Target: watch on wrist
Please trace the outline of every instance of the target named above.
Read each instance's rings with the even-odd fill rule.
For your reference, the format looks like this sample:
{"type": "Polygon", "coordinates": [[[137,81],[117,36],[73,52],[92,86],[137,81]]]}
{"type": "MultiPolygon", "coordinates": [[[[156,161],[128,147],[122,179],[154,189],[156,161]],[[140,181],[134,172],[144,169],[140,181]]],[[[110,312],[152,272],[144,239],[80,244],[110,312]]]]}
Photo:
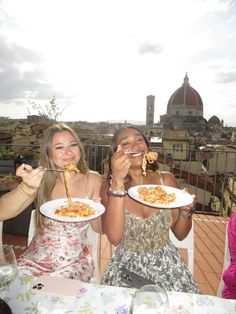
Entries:
{"type": "Polygon", "coordinates": [[[179,212],[180,216],[186,219],[190,218],[193,214],[194,212],[194,208],[191,209],[191,210],[187,212],[183,210],[179,209],[179,212]]]}

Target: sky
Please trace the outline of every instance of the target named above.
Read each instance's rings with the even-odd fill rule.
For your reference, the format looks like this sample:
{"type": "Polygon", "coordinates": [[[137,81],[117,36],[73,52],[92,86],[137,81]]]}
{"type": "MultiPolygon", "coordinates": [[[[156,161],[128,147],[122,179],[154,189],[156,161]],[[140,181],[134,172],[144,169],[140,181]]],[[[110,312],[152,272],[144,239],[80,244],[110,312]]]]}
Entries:
{"type": "Polygon", "coordinates": [[[166,113],[168,100],[176,89],[182,85],[185,74],[188,74],[190,84],[201,96],[204,108],[204,116],[207,120],[215,114],[228,126],[236,126],[236,1],[230,0],[79,0],[0,0],[0,115],[12,118],[25,118],[30,114],[37,114],[30,103],[35,102],[43,107],[55,96],[59,109],[62,113],[58,120],[69,121],[146,121],[146,97],[151,94],[155,96],[155,122],[159,121],[160,116],[166,113]]]}

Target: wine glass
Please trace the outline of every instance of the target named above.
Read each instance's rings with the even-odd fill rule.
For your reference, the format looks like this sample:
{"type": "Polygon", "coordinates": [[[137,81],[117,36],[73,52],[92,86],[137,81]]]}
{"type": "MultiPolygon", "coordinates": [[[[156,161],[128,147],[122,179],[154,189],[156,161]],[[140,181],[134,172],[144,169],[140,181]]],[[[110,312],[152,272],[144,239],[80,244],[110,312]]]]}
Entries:
{"type": "Polygon", "coordinates": [[[13,249],[12,246],[8,245],[1,245],[0,248],[0,286],[2,287],[8,283],[13,279],[14,279],[17,273],[17,264],[15,254],[13,249]]]}
{"type": "Polygon", "coordinates": [[[132,301],[131,309],[131,313],[134,314],[150,314],[148,313],[157,314],[168,313],[170,308],[169,305],[168,295],[167,295],[166,291],[157,285],[144,285],[137,291],[132,301]]]}

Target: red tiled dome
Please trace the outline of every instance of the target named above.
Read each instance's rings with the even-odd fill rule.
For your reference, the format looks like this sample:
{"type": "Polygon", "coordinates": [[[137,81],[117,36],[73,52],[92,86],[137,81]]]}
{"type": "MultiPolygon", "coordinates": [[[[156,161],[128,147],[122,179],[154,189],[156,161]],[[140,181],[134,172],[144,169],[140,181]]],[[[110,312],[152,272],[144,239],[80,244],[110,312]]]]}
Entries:
{"type": "Polygon", "coordinates": [[[174,106],[185,105],[183,106],[190,107],[194,107],[199,110],[203,112],[203,105],[202,100],[199,94],[195,89],[190,86],[189,81],[187,74],[186,74],[183,85],[174,92],[170,98],[167,106],[167,110],[174,106]]]}

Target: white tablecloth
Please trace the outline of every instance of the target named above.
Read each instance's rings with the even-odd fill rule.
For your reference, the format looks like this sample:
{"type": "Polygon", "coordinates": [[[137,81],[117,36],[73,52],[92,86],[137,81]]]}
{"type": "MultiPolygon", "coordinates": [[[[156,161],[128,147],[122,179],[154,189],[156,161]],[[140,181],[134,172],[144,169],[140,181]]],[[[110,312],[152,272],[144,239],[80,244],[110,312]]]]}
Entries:
{"type": "MultiPolygon", "coordinates": [[[[131,301],[136,289],[123,288],[99,285],[88,283],[83,283],[78,293],[77,297],[71,298],[61,298],[47,295],[47,296],[35,294],[31,292],[31,288],[34,278],[32,277],[19,276],[4,289],[3,298],[10,306],[14,314],[50,314],[67,314],[71,313],[86,314],[129,314],[131,301]]],[[[191,313],[202,314],[236,314],[236,300],[228,300],[211,296],[184,293],[168,292],[169,300],[171,309],[171,313],[180,314],[187,314],[191,313]]]]}

